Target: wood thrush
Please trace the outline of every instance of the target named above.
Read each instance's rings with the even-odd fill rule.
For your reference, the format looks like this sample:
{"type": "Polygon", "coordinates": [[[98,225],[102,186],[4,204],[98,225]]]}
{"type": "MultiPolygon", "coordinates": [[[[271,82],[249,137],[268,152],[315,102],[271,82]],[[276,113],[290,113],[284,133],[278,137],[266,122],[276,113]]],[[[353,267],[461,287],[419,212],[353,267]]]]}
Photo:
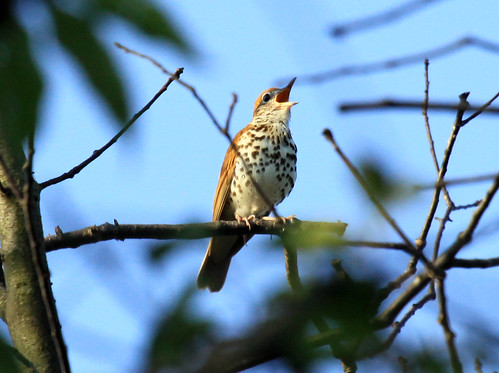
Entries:
{"type": "MultiPolygon", "coordinates": [[[[255,102],[252,121],[235,136],[226,153],[215,194],[213,206],[213,221],[222,220],[233,220],[244,221],[249,225],[249,220],[256,217],[266,217],[292,190],[296,177],[297,148],[292,138],[288,125],[290,118],[290,108],[298,102],[288,102],[291,89],[296,78],[293,78],[287,86],[281,89],[271,88],[264,91],[255,102]]],[[[212,292],[217,292],[223,287],[232,258],[253,235],[248,234],[240,236],[218,236],[211,239],[197,279],[197,286],[202,289],[208,288],[212,292]]]]}

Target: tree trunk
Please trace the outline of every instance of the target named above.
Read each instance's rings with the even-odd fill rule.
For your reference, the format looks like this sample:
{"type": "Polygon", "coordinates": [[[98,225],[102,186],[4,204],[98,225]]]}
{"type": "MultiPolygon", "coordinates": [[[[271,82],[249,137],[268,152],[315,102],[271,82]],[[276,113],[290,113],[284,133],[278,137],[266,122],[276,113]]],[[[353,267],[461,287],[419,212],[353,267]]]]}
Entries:
{"type": "MultiPolygon", "coordinates": [[[[60,372],[60,365],[57,357],[55,345],[52,335],[36,269],[33,261],[26,221],[21,203],[14,194],[4,191],[10,188],[13,180],[21,191],[26,180],[23,169],[26,159],[20,143],[14,143],[4,127],[0,123],[0,154],[8,171],[4,167],[0,167],[0,182],[3,188],[0,194],[0,219],[1,257],[5,281],[1,285],[1,290],[0,314],[8,326],[13,345],[22,355],[34,365],[39,372],[60,372]]],[[[36,238],[43,234],[39,206],[39,189],[34,182],[32,193],[32,200],[30,212],[32,224],[32,231],[36,238]]],[[[42,268],[49,281],[49,274],[45,255],[43,252],[42,268]]]]}

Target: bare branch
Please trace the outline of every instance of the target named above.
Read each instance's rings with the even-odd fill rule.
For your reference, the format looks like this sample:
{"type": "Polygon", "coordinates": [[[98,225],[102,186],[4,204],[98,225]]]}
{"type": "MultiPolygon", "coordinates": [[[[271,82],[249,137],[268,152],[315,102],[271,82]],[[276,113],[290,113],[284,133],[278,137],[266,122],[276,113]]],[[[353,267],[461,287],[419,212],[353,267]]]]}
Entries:
{"type": "Polygon", "coordinates": [[[349,65],[322,72],[309,74],[304,74],[299,76],[301,84],[312,83],[320,83],[348,76],[357,75],[362,75],[396,68],[413,64],[420,63],[426,58],[432,60],[455,52],[465,47],[472,46],[485,50],[492,53],[499,53],[499,45],[491,41],[471,36],[468,36],[455,41],[430,50],[425,51],[414,54],[365,64],[353,65],[349,65]]]}
{"type": "Polygon", "coordinates": [[[454,373],[462,373],[463,371],[462,363],[461,363],[455,343],[455,335],[450,326],[450,322],[447,307],[447,303],[446,299],[444,282],[437,278],[437,288],[439,308],[440,308],[439,321],[443,329],[447,346],[449,352],[451,363],[452,368],[454,373]]]}
{"type": "Polygon", "coordinates": [[[334,138],[332,132],[328,129],[324,129],[323,134],[326,138],[333,146],[335,150],[354,176],[376,207],[380,213],[385,219],[399,235],[407,246],[413,247],[412,243],[395,221],[389,214],[374,194],[360,173],[350,161],[339,147],[334,138]]]}
{"type": "Polygon", "coordinates": [[[448,250],[440,256],[437,262],[440,265],[439,261],[443,261],[448,267],[455,256],[466,244],[470,242],[477,226],[480,220],[499,188],[499,175],[498,175],[486,193],[485,197],[480,202],[478,206],[475,210],[468,225],[465,230],[460,233],[454,243],[450,246],[448,250]]]}
{"type": "MultiPolygon", "coordinates": [[[[218,221],[209,223],[168,225],[164,224],[152,225],[104,224],[97,226],[91,226],[75,231],[64,233],[58,228],[55,235],[50,235],[44,239],[46,252],[65,248],[74,248],[93,243],[109,240],[142,239],[197,239],[225,235],[241,235],[249,233],[249,228],[245,222],[229,221],[218,221]]],[[[295,219],[291,222],[283,222],[260,219],[250,220],[251,234],[267,234],[280,236],[291,233],[296,234],[306,233],[310,230],[339,235],[344,233],[347,224],[341,223],[309,222],[295,219]]]]}
{"type": "MultiPolygon", "coordinates": [[[[369,197],[385,220],[391,225],[393,229],[397,232],[409,249],[413,249],[416,253],[416,249],[412,243],[381,203],[374,194],[360,173],[341,150],[335,140],[330,130],[328,129],[324,129],[323,134],[326,138],[333,146],[335,150],[343,161],[347,166],[369,197]]],[[[433,269],[433,265],[423,256],[418,255],[416,258],[420,259],[428,268],[433,269]]]]}
{"type": "Polygon", "coordinates": [[[435,299],[435,292],[428,292],[422,299],[417,302],[413,304],[400,321],[393,323],[392,330],[387,338],[377,346],[363,355],[359,356],[359,360],[369,357],[373,357],[378,354],[389,349],[392,345],[396,338],[400,333],[402,329],[410,319],[415,315],[417,311],[423,308],[426,303],[435,299]]]}
{"type": "Polygon", "coordinates": [[[489,111],[489,107],[499,96],[499,92],[498,92],[487,102],[479,108],[469,117],[462,121],[461,125],[463,126],[465,125],[479,115],[484,112],[489,111]]]}
{"type": "Polygon", "coordinates": [[[452,261],[450,266],[453,268],[482,268],[482,269],[499,266],[499,256],[494,258],[486,259],[457,259],[457,258],[452,261]]]}
{"type": "Polygon", "coordinates": [[[94,151],[91,156],[81,163],[62,175],[46,181],[40,184],[41,189],[45,188],[73,177],[83,170],[87,166],[96,159],[118,140],[136,121],[143,113],[149,109],[152,105],[168,88],[173,81],[178,80],[183,71],[183,68],[178,68],[175,72],[149,102],[138,112],[131,119],[109,142],[99,149],[94,151]]]}
{"type": "Polygon", "coordinates": [[[460,101],[459,106],[451,135],[450,135],[446,149],[445,149],[441,167],[440,167],[432,200],[428,214],[419,237],[416,241],[418,250],[423,250],[426,245],[426,240],[438,206],[440,194],[443,187],[439,186],[443,179],[446,173],[449,160],[458,134],[460,129],[463,115],[468,106],[467,98],[470,92],[464,93],[459,96],[460,101]]]}
{"type": "MultiPolygon", "coordinates": [[[[430,147],[430,151],[434,164],[437,174],[439,173],[440,169],[435,149],[429,121],[428,112],[427,114],[429,103],[429,63],[428,59],[425,59],[425,97],[423,105],[422,113],[425,121],[425,126],[430,147]]],[[[453,207],[454,205],[445,185],[442,188],[446,202],[448,206],[453,207]]]]}
{"type": "MultiPolygon", "coordinates": [[[[398,109],[413,109],[420,110],[425,107],[425,101],[421,102],[416,100],[409,100],[385,98],[385,99],[371,101],[357,102],[351,102],[341,103],[338,107],[339,110],[343,112],[361,111],[372,110],[390,110],[395,108],[398,109]]],[[[427,109],[456,112],[460,106],[453,103],[433,101],[428,103],[427,109]]],[[[499,107],[488,107],[480,111],[486,114],[499,114],[499,107]]],[[[478,111],[484,106],[470,105],[470,110],[478,111]]]]}
{"type": "Polygon", "coordinates": [[[441,187],[451,185],[457,185],[471,183],[483,182],[493,180],[499,175],[499,173],[493,173],[495,174],[490,174],[474,176],[458,178],[442,180],[438,183],[418,185],[414,186],[414,189],[419,190],[432,189],[436,187],[441,187]]]}
{"type": "Polygon", "coordinates": [[[230,124],[232,117],[233,111],[238,100],[238,97],[236,93],[233,93],[233,100],[229,108],[229,111],[227,117],[225,126],[223,130],[224,133],[228,133],[229,131],[230,124]]]}
{"type": "Polygon", "coordinates": [[[428,5],[439,0],[410,0],[407,2],[396,6],[388,11],[339,25],[333,26],[331,33],[333,37],[343,37],[351,33],[379,26],[383,26],[391,22],[400,18],[405,17],[428,5]]]}

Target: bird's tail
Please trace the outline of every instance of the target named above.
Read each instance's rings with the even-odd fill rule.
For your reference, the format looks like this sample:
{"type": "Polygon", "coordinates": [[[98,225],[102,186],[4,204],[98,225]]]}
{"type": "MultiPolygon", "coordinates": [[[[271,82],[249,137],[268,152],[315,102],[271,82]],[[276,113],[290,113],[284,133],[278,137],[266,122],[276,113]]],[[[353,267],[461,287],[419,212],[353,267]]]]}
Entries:
{"type": "Polygon", "coordinates": [[[217,292],[221,290],[225,282],[232,257],[236,254],[253,235],[245,235],[241,236],[220,236],[212,238],[209,245],[198,275],[197,282],[197,287],[201,289],[207,288],[212,292],[217,292]]]}

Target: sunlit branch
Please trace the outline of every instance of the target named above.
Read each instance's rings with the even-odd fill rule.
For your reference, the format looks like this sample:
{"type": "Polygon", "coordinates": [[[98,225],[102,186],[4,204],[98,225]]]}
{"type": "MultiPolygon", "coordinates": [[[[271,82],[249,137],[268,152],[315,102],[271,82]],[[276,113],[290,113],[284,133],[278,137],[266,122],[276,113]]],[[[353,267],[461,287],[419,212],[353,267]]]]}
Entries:
{"type": "MultiPolygon", "coordinates": [[[[58,228],[55,235],[50,235],[45,238],[45,244],[46,252],[66,248],[75,248],[85,245],[110,240],[141,239],[196,239],[227,235],[241,235],[249,233],[249,228],[245,222],[231,221],[217,221],[208,223],[178,224],[174,225],[160,224],[153,225],[139,224],[113,224],[107,223],[97,226],[91,226],[75,231],[64,233],[58,228]]],[[[288,234],[306,234],[309,230],[338,235],[343,235],[347,224],[342,223],[311,222],[295,219],[291,222],[272,221],[261,219],[250,220],[251,234],[283,235],[288,234]]]]}

